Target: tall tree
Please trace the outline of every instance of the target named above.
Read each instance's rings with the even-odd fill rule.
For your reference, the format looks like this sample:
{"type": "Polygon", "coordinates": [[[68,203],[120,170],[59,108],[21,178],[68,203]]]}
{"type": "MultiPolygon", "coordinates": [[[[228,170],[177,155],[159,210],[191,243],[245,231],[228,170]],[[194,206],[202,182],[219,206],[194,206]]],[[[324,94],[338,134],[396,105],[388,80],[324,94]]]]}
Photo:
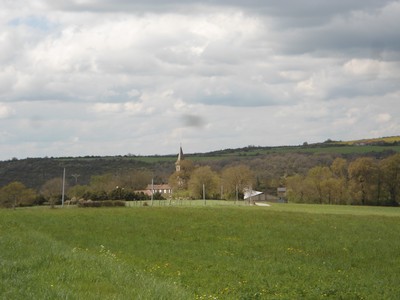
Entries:
{"type": "Polygon", "coordinates": [[[211,170],[210,166],[204,166],[198,168],[194,170],[189,181],[188,186],[190,194],[193,198],[197,198],[199,199],[203,197],[203,184],[204,186],[205,194],[205,198],[208,199],[216,198],[219,191],[219,183],[220,181],[217,173],[211,170]]]}
{"type": "Polygon", "coordinates": [[[255,178],[254,174],[248,166],[244,165],[236,165],[238,166],[229,167],[223,170],[222,175],[222,183],[224,191],[229,198],[234,199],[236,192],[243,193],[244,189],[252,187],[255,182],[255,178]]]}
{"type": "Polygon", "coordinates": [[[348,177],[348,163],[346,159],[342,158],[336,158],[332,163],[330,168],[332,172],[336,178],[342,178],[347,179],[348,177]]]}
{"type": "Polygon", "coordinates": [[[332,187],[332,179],[333,175],[328,167],[318,166],[313,168],[308,172],[307,179],[311,182],[314,189],[314,197],[318,203],[331,203],[332,187]]]}
{"type": "Polygon", "coordinates": [[[300,175],[301,174],[298,174],[291,176],[286,179],[287,193],[288,201],[290,202],[301,203],[305,203],[309,202],[309,188],[305,179],[304,176],[300,175]]]}
{"type": "Polygon", "coordinates": [[[342,158],[336,158],[332,163],[330,167],[334,177],[332,182],[335,187],[335,194],[333,199],[333,203],[338,204],[347,204],[349,200],[348,185],[348,163],[346,159],[342,158]]]}
{"type": "Polygon", "coordinates": [[[395,154],[381,161],[381,167],[383,180],[383,184],[389,195],[390,205],[399,205],[400,181],[400,154],[395,154]]]}
{"type": "Polygon", "coordinates": [[[93,192],[105,192],[107,193],[113,190],[117,185],[118,187],[118,181],[117,181],[115,176],[110,173],[107,174],[99,175],[92,176],[90,182],[90,187],[93,192]]]}
{"type": "Polygon", "coordinates": [[[376,159],[369,157],[361,157],[350,163],[349,168],[350,188],[353,199],[359,203],[363,205],[370,204],[375,204],[379,201],[380,193],[380,179],[379,168],[376,159]]]}

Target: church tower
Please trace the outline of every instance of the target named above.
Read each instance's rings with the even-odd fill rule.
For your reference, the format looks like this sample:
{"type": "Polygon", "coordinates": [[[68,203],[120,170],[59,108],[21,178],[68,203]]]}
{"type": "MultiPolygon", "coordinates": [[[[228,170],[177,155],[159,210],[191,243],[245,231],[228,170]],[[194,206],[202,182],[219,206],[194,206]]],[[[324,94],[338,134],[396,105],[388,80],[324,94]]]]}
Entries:
{"type": "Polygon", "coordinates": [[[183,150],[182,152],[182,147],[180,147],[180,149],[177,160],[175,164],[176,168],[176,172],[182,171],[181,170],[181,163],[184,159],[183,150]]]}

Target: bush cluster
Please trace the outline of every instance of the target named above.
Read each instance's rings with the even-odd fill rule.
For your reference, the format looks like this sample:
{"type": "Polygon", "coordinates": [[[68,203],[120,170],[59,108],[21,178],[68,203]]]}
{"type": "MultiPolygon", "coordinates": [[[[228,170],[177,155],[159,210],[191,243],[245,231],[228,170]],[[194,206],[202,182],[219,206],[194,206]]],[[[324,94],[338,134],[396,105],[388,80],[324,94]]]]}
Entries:
{"type": "MultiPolygon", "coordinates": [[[[88,191],[83,194],[82,198],[86,200],[102,201],[107,200],[118,200],[135,201],[150,200],[152,197],[141,192],[126,191],[122,189],[115,189],[110,192],[102,191],[88,191]]],[[[165,200],[160,193],[156,193],[153,195],[153,199],[158,200],[165,200]]]]}

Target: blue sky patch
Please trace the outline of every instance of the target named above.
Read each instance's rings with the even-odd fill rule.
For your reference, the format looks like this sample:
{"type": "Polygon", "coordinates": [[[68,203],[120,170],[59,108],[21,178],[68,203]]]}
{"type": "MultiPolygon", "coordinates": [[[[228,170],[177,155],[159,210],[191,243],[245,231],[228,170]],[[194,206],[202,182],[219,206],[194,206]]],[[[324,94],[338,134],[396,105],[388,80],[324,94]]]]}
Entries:
{"type": "Polygon", "coordinates": [[[52,25],[47,19],[43,17],[33,16],[27,16],[29,17],[17,18],[11,20],[8,24],[12,26],[20,26],[24,25],[32,28],[44,31],[47,31],[51,29],[52,25]]]}

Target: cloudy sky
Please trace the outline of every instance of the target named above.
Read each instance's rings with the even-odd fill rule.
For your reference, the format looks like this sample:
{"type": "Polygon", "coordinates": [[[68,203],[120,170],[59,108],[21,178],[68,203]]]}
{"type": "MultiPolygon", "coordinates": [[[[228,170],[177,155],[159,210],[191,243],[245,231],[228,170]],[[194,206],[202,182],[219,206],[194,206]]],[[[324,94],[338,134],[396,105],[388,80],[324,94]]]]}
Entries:
{"type": "Polygon", "coordinates": [[[400,135],[400,1],[386,0],[269,0],[177,0],[173,1],[151,0],[72,0],[0,0],[0,159],[53,156],[116,155],[134,154],[141,155],[177,153],[181,142],[185,152],[201,152],[252,145],[270,146],[299,144],[323,141],[327,139],[341,140],[400,135]]]}

